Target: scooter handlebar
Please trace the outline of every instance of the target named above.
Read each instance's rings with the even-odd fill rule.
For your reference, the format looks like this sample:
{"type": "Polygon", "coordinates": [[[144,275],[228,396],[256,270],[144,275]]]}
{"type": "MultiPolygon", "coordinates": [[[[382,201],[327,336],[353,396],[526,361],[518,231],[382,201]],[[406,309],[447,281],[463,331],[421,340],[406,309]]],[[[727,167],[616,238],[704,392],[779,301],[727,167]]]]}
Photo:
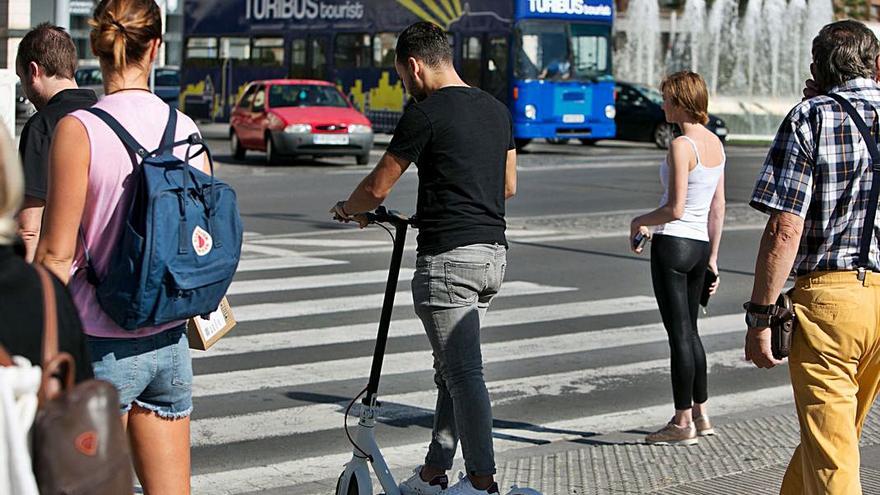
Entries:
{"type": "Polygon", "coordinates": [[[387,223],[395,226],[404,225],[413,225],[413,218],[407,217],[401,213],[393,210],[388,210],[383,206],[381,206],[373,212],[369,212],[364,214],[369,222],[370,223],[387,223]]]}

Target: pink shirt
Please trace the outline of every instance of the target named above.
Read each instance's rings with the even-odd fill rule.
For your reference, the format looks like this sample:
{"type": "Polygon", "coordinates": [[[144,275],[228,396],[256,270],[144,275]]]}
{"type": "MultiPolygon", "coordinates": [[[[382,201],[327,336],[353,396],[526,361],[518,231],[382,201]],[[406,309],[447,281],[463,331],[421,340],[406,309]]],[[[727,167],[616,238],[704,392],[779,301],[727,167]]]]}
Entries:
{"type": "MultiPolygon", "coordinates": [[[[80,110],[71,114],[82,123],[88,133],[91,157],[86,201],[82,219],[82,226],[91,257],[99,276],[106,274],[113,250],[120,238],[131,196],[124,188],[134,172],[130,155],[120,140],[102,120],[88,112],[80,110]]],[[[95,106],[108,112],[148,151],[158,148],[168,117],[170,107],[158,97],[146,91],[129,90],[102,97],[95,106]]],[[[85,333],[97,337],[126,338],[149,336],[177,326],[184,322],[173,322],[157,327],[147,327],[132,331],[123,330],[103,311],[97,301],[95,288],[86,280],[85,270],[77,271],[86,265],[81,239],[72,265],[69,288],[82,321],[85,333]]],[[[178,113],[175,141],[182,140],[199,131],[194,122],[184,114],[178,113]]],[[[174,149],[175,156],[185,158],[186,144],[174,149]]],[[[201,166],[201,157],[192,165],[201,166]]]]}

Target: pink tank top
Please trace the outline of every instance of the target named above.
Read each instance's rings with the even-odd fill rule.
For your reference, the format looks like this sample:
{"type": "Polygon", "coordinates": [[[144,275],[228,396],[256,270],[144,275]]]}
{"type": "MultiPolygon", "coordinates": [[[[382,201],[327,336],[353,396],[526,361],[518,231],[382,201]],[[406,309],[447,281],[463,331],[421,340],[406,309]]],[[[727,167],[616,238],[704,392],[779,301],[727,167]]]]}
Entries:
{"type": "MultiPolygon", "coordinates": [[[[125,186],[132,177],[133,167],[131,156],[120,140],[103,121],[88,112],[80,110],[71,114],[82,123],[88,133],[91,157],[86,201],[82,219],[82,227],[92,260],[99,275],[106,273],[114,247],[118,243],[131,197],[125,186]]],[[[170,107],[154,94],[144,91],[130,90],[102,97],[95,106],[108,112],[147,150],[158,148],[168,117],[170,107]]],[[[71,271],[69,288],[82,321],[85,333],[91,336],[117,338],[145,337],[178,326],[184,322],[173,322],[157,327],[145,327],[132,332],[122,329],[103,311],[97,301],[95,289],[86,279],[85,270],[77,271],[86,265],[82,243],[79,239],[71,271]]],[[[197,125],[188,117],[179,112],[175,140],[181,140],[198,131],[197,125]]],[[[174,155],[185,158],[186,144],[174,149],[174,155]]],[[[201,168],[202,162],[199,157],[193,165],[201,168]]]]}

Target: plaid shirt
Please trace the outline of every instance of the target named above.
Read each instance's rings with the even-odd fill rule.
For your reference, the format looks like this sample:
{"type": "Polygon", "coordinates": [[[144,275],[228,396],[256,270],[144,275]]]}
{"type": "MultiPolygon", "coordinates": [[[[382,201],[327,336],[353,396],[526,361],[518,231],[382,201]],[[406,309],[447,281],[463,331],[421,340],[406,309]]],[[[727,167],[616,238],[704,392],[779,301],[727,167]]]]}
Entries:
{"type": "MultiPolygon", "coordinates": [[[[794,266],[795,274],[802,275],[817,271],[856,270],[860,240],[871,186],[872,176],[870,155],[856,126],[842,107],[828,96],[820,96],[800,103],[790,112],[779,129],[766,159],[751,200],[751,206],[765,213],[786,212],[800,216],[806,222],[794,266]]],[[[880,85],[869,79],[855,79],[831,91],[848,99],[862,116],[876,138],[878,134],[878,120],[875,113],[866,110],[866,102],[880,112],[880,85]]],[[[879,231],[876,227],[869,257],[869,269],[880,271],[879,231]]]]}

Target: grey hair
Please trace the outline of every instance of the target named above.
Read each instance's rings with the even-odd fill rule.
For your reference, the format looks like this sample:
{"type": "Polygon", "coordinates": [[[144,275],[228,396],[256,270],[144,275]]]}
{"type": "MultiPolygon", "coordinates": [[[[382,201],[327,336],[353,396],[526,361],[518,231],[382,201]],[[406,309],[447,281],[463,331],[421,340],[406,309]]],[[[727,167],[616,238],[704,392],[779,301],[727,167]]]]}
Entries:
{"type": "Polygon", "coordinates": [[[880,52],[880,43],[874,33],[866,26],[860,22],[852,20],[844,20],[825,25],[813,40],[812,49],[814,68],[814,77],[820,88],[827,91],[834,87],[856,78],[874,78],[876,71],[876,60],[880,52]]]}
{"type": "Polygon", "coordinates": [[[17,223],[15,218],[22,204],[24,183],[22,171],[18,156],[14,148],[12,140],[4,126],[0,126],[0,245],[12,245],[17,233],[17,223]]]}

